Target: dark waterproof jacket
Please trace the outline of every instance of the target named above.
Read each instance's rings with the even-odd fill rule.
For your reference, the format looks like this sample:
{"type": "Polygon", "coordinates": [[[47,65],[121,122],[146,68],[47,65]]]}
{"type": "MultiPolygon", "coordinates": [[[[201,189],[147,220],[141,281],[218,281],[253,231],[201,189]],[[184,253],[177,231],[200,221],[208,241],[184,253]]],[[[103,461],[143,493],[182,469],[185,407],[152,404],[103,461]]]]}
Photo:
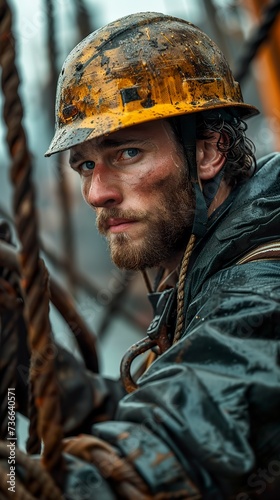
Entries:
{"type": "MultiPolygon", "coordinates": [[[[182,339],[158,358],[138,381],[139,387],[136,391],[123,397],[120,401],[113,421],[95,423],[90,432],[110,443],[125,456],[130,456],[136,468],[154,494],[162,490],[171,495],[165,498],[191,498],[182,492],[186,491],[186,478],[198,487],[203,499],[233,498],[239,500],[280,498],[280,262],[277,257],[265,258],[242,264],[237,262],[251,250],[267,242],[280,240],[280,155],[274,154],[259,161],[257,173],[248,181],[238,187],[210,218],[207,234],[195,247],[186,280],[185,291],[185,329],[182,339]]],[[[116,498],[107,492],[103,498],[116,498]]]]}

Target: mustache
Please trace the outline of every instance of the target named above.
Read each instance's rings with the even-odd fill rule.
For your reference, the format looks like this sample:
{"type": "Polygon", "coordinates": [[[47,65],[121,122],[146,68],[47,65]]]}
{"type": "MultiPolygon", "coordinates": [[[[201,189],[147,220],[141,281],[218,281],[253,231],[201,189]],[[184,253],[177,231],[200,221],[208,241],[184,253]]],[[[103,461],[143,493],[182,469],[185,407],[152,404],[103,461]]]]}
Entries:
{"type": "Polygon", "coordinates": [[[100,233],[105,234],[108,227],[108,223],[109,219],[126,219],[130,221],[135,221],[144,220],[148,218],[146,212],[138,210],[126,210],[115,208],[102,208],[96,215],[96,224],[97,228],[100,233]]]}

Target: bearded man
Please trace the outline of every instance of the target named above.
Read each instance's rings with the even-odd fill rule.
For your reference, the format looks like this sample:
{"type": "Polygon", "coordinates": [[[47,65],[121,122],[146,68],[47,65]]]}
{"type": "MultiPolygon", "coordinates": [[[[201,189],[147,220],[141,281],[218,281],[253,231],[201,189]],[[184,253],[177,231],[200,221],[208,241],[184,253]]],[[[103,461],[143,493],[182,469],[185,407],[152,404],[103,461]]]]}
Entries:
{"type": "Polygon", "coordinates": [[[96,214],[97,228],[107,239],[113,261],[118,267],[146,272],[150,268],[160,268],[155,285],[149,296],[156,313],[145,338],[137,343],[122,363],[123,385],[85,372],[76,382],[82,389],[78,413],[69,393],[63,405],[65,433],[69,435],[83,431],[88,435],[66,441],[65,451],[77,457],[79,467],[70,464],[65,489],[66,498],[73,498],[73,480],[77,486],[83,474],[94,474],[95,482],[89,486],[90,498],[221,499],[279,498],[280,466],[280,370],[279,363],[280,285],[279,250],[280,204],[279,155],[273,154],[256,162],[253,145],[246,136],[246,119],[258,112],[254,107],[244,102],[239,88],[222,53],[200,29],[183,20],[157,13],[145,12],[122,18],[92,33],[71,52],[63,66],[58,85],[56,111],[56,131],[46,156],[70,149],[70,167],[80,175],[83,197],[96,214]],[[135,356],[151,348],[154,359],[138,381],[131,376],[130,366],[135,356]],[[87,385],[91,397],[82,399],[82,392],[87,385]]]}

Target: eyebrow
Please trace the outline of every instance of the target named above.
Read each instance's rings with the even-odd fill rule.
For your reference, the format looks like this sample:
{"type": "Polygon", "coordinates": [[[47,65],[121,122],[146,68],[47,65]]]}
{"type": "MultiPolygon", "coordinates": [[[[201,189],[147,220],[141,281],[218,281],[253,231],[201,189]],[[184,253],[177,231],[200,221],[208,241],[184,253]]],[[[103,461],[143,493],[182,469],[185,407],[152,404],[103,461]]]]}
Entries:
{"type": "Polygon", "coordinates": [[[83,152],[81,152],[75,151],[74,153],[70,152],[69,162],[70,166],[75,163],[76,163],[84,158],[84,156],[83,152]]]}
{"type": "MultiPolygon", "coordinates": [[[[97,147],[103,150],[107,148],[112,148],[127,145],[131,143],[146,143],[148,139],[142,139],[135,137],[136,138],[132,138],[126,139],[128,138],[118,139],[113,139],[105,138],[97,147]]],[[[69,161],[70,165],[82,160],[87,156],[87,152],[85,151],[81,151],[77,150],[79,151],[70,152],[70,156],[69,161]]]]}

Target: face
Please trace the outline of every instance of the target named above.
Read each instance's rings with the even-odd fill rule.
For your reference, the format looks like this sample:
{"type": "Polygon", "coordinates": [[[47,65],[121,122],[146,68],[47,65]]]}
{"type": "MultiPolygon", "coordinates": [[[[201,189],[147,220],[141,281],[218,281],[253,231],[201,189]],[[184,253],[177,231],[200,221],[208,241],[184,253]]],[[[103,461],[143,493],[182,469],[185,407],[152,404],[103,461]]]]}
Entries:
{"type": "Polygon", "coordinates": [[[182,151],[169,123],[163,119],[127,128],[100,138],[91,140],[70,149],[70,166],[80,174],[83,198],[96,211],[96,222],[99,232],[107,238],[112,259],[119,268],[139,270],[160,265],[168,265],[185,247],[193,220],[194,204],[192,189],[187,177],[182,151]]]}

